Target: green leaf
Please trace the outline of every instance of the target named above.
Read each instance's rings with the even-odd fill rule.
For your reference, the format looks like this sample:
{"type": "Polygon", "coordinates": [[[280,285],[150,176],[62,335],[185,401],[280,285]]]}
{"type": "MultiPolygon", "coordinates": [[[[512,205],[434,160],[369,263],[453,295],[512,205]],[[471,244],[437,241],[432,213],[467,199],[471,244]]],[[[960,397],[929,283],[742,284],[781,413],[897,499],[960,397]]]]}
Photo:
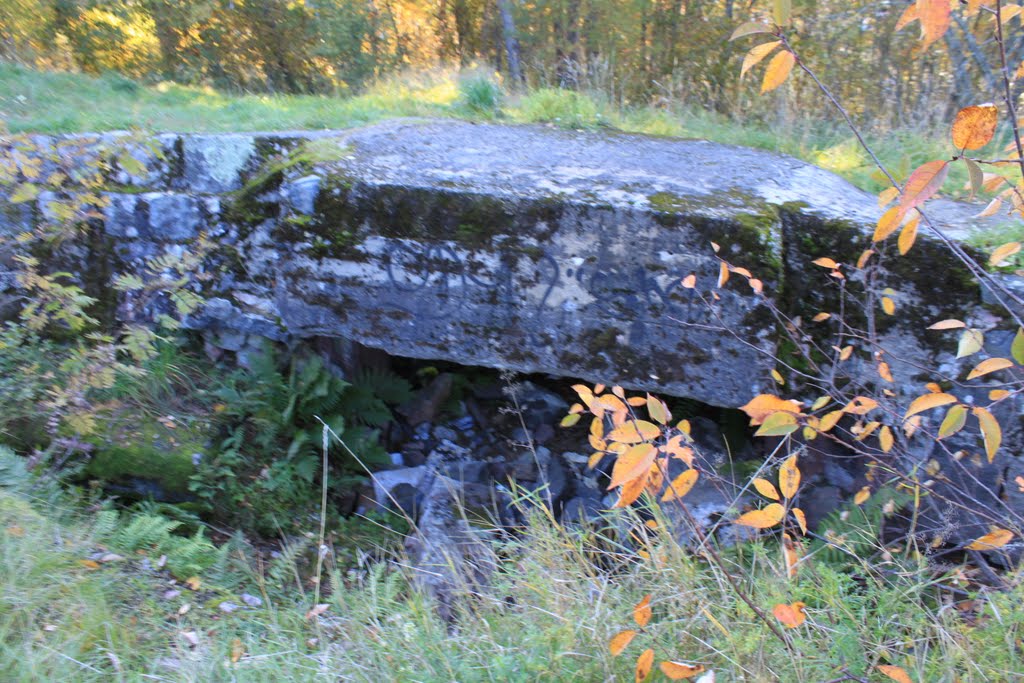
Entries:
{"type": "Polygon", "coordinates": [[[938,435],[938,439],[942,439],[951,436],[961,430],[964,426],[966,422],[967,410],[965,406],[958,404],[951,407],[947,413],[940,427],[938,435]]]}
{"type": "Polygon", "coordinates": [[[794,414],[780,411],[768,416],[755,434],[757,436],[783,436],[791,433],[799,429],[799,425],[794,414]]]}
{"type": "Polygon", "coordinates": [[[1020,365],[1024,365],[1024,328],[1019,328],[1017,333],[1012,343],[1011,350],[1011,354],[1014,360],[1020,365]]]}

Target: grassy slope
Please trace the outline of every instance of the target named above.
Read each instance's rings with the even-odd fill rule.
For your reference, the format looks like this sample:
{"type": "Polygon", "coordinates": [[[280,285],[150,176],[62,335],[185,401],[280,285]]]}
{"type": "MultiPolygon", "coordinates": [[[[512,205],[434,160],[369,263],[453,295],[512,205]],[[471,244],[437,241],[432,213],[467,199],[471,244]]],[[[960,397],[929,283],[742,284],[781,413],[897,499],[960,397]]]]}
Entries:
{"type": "MultiPolygon", "coordinates": [[[[480,118],[480,114],[461,105],[457,78],[445,73],[423,74],[384,82],[362,95],[347,99],[311,96],[228,95],[207,89],[167,84],[144,86],[116,75],[95,78],[76,74],[39,72],[0,63],[0,121],[5,121],[11,132],[61,133],[126,129],[186,132],[196,131],[215,132],[296,129],[339,129],[397,116],[428,116],[480,118]]],[[[785,152],[833,171],[874,192],[882,188],[866,155],[858,148],[847,131],[820,126],[769,126],[731,121],[707,112],[649,108],[618,110],[592,97],[548,89],[506,99],[499,116],[517,122],[551,121],[560,125],[583,127],[610,126],[627,131],[705,139],[785,152]]],[[[885,163],[904,176],[919,163],[951,154],[942,137],[904,131],[871,141],[885,163]]],[[[966,180],[966,172],[956,164],[946,189],[955,195],[966,180]]]]}
{"type": "MultiPolygon", "coordinates": [[[[308,580],[298,584],[293,577],[309,569],[257,564],[240,543],[202,574],[199,591],[191,591],[165,572],[143,568],[146,551],[124,547],[124,517],[119,528],[101,530],[94,515],[64,508],[66,496],[0,487],[0,667],[5,680],[324,681],[591,681],[631,679],[634,659],[649,646],[658,657],[698,662],[716,670],[720,680],[821,682],[849,673],[881,681],[873,666],[888,662],[904,666],[917,681],[1008,681],[1019,670],[1020,640],[1024,633],[1023,590],[993,595],[967,618],[935,592],[927,573],[893,561],[862,573],[851,567],[841,573],[820,558],[809,559],[796,580],[784,579],[776,542],[756,543],[725,556],[743,591],[767,612],[778,602],[807,601],[808,623],[785,633],[790,652],[735,594],[719,570],[660,537],[650,546],[651,560],[595,546],[537,517],[521,538],[505,547],[506,569],[488,594],[466,602],[468,609],[453,632],[435,617],[427,601],[410,590],[402,576],[382,566],[333,578],[327,609],[315,623],[303,617],[314,600],[308,580]],[[646,593],[653,593],[654,620],[619,657],[611,657],[606,646],[612,634],[634,627],[631,608],[646,593]],[[264,605],[227,614],[217,607],[225,599],[238,603],[242,591],[262,596],[264,605]],[[93,566],[82,559],[111,549],[126,558],[93,566]],[[609,570],[597,571],[593,562],[601,557],[609,570]],[[168,599],[165,590],[182,591],[168,599]]],[[[651,680],[667,680],[657,671],[651,680]]]]}

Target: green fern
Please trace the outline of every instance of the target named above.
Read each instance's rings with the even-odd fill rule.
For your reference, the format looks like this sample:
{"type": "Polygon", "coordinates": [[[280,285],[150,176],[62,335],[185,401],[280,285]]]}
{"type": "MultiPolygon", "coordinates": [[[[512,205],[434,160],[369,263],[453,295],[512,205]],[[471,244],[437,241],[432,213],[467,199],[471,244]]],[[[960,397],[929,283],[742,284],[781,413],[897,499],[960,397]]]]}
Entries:
{"type": "Polygon", "coordinates": [[[266,572],[266,583],[268,590],[286,590],[286,586],[290,585],[300,574],[297,568],[297,564],[301,555],[309,548],[310,542],[304,539],[295,539],[289,542],[285,543],[279,554],[268,564],[266,572]]]}
{"type": "Polygon", "coordinates": [[[19,456],[12,450],[4,446],[0,446],[0,487],[16,489],[27,485],[31,479],[31,475],[26,466],[23,458],[19,456]]]}
{"type": "Polygon", "coordinates": [[[848,566],[851,554],[862,559],[866,559],[879,549],[882,544],[881,538],[884,521],[888,514],[886,510],[897,511],[903,508],[912,501],[912,495],[907,492],[884,487],[873,493],[870,498],[860,505],[856,505],[850,502],[826,516],[819,525],[819,534],[828,538],[830,542],[818,541],[814,544],[816,553],[820,553],[820,557],[828,562],[848,566]]]}

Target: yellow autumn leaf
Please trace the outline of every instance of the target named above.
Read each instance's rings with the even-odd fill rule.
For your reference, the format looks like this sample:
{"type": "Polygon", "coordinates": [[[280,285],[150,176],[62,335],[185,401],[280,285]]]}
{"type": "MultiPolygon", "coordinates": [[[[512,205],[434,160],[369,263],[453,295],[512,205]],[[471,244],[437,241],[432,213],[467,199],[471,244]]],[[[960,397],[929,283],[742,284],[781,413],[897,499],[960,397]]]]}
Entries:
{"type": "Polygon", "coordinates": [[[764,508],[759,510],[754,510],[746,513],[737,518],[734,523],[741,525],[759,529],[769,528],[776,525],[781,522],[785,515],[785,508],[778,503],[771,503],[764,508]]]}
{"type": "Polygon", "coordinates": [[[633,609],[633,617],[635,622],[642,628],[648,624],[652,616],[652,610],[650,606],[651,594],[647,594],[633,609]]]}
{"type": "Polygon", "coordinates": [[[835,269],[839,268],[839,264],[831,258],[825,257],[821,257],[812,261],[812,263],[821,267],[831,269],[835,269]]]}
{"type": "Polygon", "coordinates": [[[642,683],[650,673],[653,666],[654,654],[653,649],[648,648],[637,659],[635,670],[635,683],[642,683]]]}
{"type": "Polygon", "coordinates": [[[779,472],[779,489],[781,494],[786,498],[792,498],[796,495],[801,479],[801,474],[797,464],[797,455],[793,454],[781,466],[779,472]]]}
{"type": "Polygon", "coordinates": [[[977,417],[982,434],[987,456],[990,463],[992,462],[1001,444],[1001,430],[998,422],[991,412],[982,407],[975,407],[972,412],[977,417]]]}
{"type": "Polygon", "coordinates": [[[772,41],[754,47],[748,51],[744,58],[741,68],[741,78],[754,66],[758,64],[780,45],[782,41],[772,41]]]}
{"type": "Polygon", "coordinates": [[[899,235],[897,244],[899,253],[903,255],[909,252],[916,240],[920,218],[919,214],[913,217],[905,223],[899,235]]]}
{"type": "Polygon", "coordinates": [[[958,344],[956,359],[972,355],[982,349],[984,342],[984,333],[978,329],[971,328],[965,330],[962,334],[958,344]]]}
{"type": "Polygon", "coordinates": [[[806,516],[802,509],[798,508],[793,508],[791,511],[796,519],[802,533],[806,535],[808,529],[807,524],[806,516]]]}
{"type": "Polygon", "coordinates": [[[853,501],[855,505],[860,505],[867,501],[870,497],[871,491],[869,486],[863,486],[855,495],[853,501]]]}
{"type": "Polygon", "coordinates": [[[609,650],[612,656],[617,656],[625,649],[637,634],[637,631],[633,630],[625,630],[613,636],[609,642],[609,650]]]}
{"type": "Polygon", "coordinates": [[[884,312],[888,315],[894,315],[896,309],[894,301],[888,297],[882,297],[881,301],[881,305],[884,312]]]}
{"type": "Polygon", "coordinates": [[[877,668],[879,672],[898,683],[913,683],[913,681],[904,669],[900,667],[892,665],[879,665],[877,668]]]}
{"type": "Polygon", "coordinates": [[[620,490],[620,497],[612,507],[615,508],[624,508],[630,505],[638,499],[645,490],[648,478],[646,477],[638,477],[625,483],[620,490]]]}
{"type": "Polygon", "coordinates": [[[665,404],[659,399],[648,393],[646,397],[646,404],[649,416],[655,422],[662,425],[667,424],[671,417],[665,404]]]}
{"type": "Polygon", "coordinates": [[[788,50],[783,50],[774,56],[769,63],[765,73],[761,88],[761,94],[774,90],[785,82],[796,62],[795,55],[788,50]]]}
{"type": "Polygon", "coordinates": [[[959,320],[953,319],[947,319],[935,323],[927,328],[930,330],[944,330],[962,328],[966,327],[965,323],[959,320]]]}
{"type": "Polygon", "coordinates": [[[966,550],[974,550],[983,551],[997,549],[1006,545],[1014,536],[1013,532],[1005,529],[996,528],[989,533],[982,536],[966,546],[966,550]]]}
{"type": "Polygon", "coordinates": [[[1020,242],[1014,241],[1001,245],[995,249],[990,256],[989,260],[989,264],[993,266],[1000,266],[1007,258],[1020,252],[1022,247],[1020,242]]]}
{"type": "Polygon", "coordinates": [[[607,436],[608,440],[616,441],[621,443],[632,444],[650,440],[656,438],[661,432],[660,428],[656,425],[650,422],[642,420],[632,420],[624,423],[610,432],[607,436]]]}
{"type": "Polygon", "coordinates": [[[655,446],[649,443],[641,443],[632,446],[616,458],[608,489],[610,490],[640,477],[645,477],[654,461],[657,453],[655,446]]]}
{"type": "Polygon", "coordinates": [[[996,357],[987,359],[978,364],[967,376],[968,380],[983,376],[990,373],[1009,368],[1013,366],[1013,362],[1008,359],[996,357]]]}
{"type": "Polygon", "coordinates": [[[702,665],[693,665],[672,661],[664,661],[660,663],[659,667],[663,674],[671,680],[682,680],[691,678],[704,672],[706,668],[702,665]]]}
{"type": "Polygon", "coordinates": [[[875,231],[872,238],[873,242],[878,242],[884,240],[896,231],[900,226],[905,215],[905,209],[898,204],[885,211],[877,223],[875,231]]]}
{"type": "Polygon", "coordinates": [[[683,497],[692,489],[699,477],[699,471],[695,469],[688,469],[672,480],[661,499],[662,502],[669,502],[683,497]]]}
{"type": "Polygon", "coordinates": [[[775,501],[780,501],[780,496],[775,487],[770,481],[762,478],[755,478],[752,483],[756,490],[763,496],[775,501]]]}
{"type": "Polygon", "coordinates": [[[822,433],[826,433],[833,429],[846,412],[842,410],[836,410],[828,413],[822,417],[817,430],[822,433]]]}
{"type": "Polygon", "coordinates": [[[751,419],[751,425],[759,425],[770,415],[779,412],[787,412],[800,415],[800,407],[795,401],[785,400],[770,394],[760,394],[739,409],[745,412],[751,419]]]}
{"type": "Polygon", "coordinates": [[[883,426],[878,434],[879,445],[883,452],[890,452],[894,444],[894,437],[891,429],[887,426],[883,426]]]}
{"type": "Polygon", "coordinates": [[[904,417],[905,419],[922,412],[938,407],[952,403],[956,403],[957,399],[948,393],[939,393],[928,393],[913,400],[910,405],[904,417]]]}

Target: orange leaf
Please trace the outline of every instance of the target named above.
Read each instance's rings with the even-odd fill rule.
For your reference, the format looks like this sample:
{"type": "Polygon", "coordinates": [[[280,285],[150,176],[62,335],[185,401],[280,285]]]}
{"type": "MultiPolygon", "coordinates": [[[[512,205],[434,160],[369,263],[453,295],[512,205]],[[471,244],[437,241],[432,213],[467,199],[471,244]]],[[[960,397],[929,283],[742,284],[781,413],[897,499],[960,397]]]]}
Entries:
{"type": "Polygon", "coordinates": [[[767,394],[762,394],[757,396],[740,408],[744,412],[751,418],[751,424],[756,425],[760,424],[770,415],[777,412],[788,412],[800,415],[800,406],[793,401],[785,400],[773,395],[767,394]]]}
{"type": "Polygon", "coordinates": [[[911,403],[904,417],[907,418],[930,409],[957,402],[955,397],[946,393],[929,393],[914,399],[911,403]]]}
{"type": "Polygon", "coordinates": [[[924,49],[944,35],[950,25],[951,17],[951,3],[947,0],[917,0],[918,18],[922,25],[924,49]]]}
{"type": "Polygon", "coordinates": [[[796,59],[794,54],[787,49],[775,55],[769,63],[765,73],[761,88],[761,93],[765,93],[775,89],[785,82],[795,64],[796,59]]]}
{"type": "Polygon", "coordinates": [[[669,485],[661,499],[662,502],[669,502],[683,497],[692,489],[699,477],[699,471],[695,469],[689,469],[677,476],[669,485]]]}
{"type": "Polygon", "coordinates": [[[853,501],[855,505],[860,505],[867,501],[870,497],[871,491],[869,486],[863,486],[855,495],[853,501]]]}
{"type": "Polygon", "coordinates": [[[690,274],[683,278],[681,285],[685,288],[692,289],[696,286],[696,278],[695,274],[690,274]]]}
{"type": "Polygon", "coordinates": [[[825,433],[833,429],[846,412],[842,410],[836,410],[830,412],[823,416],[818,426],[818,432],[825,433]]]}
{"type": "Polygon", "coordinates": [[[647,594],[633,609],[633,617],[636,623],[642,628],[648,624],[652,616],[652,611],[650,606],[651,594],[647,594]]]}
{"type": "Polygon", "coordinates": [[[891,665],[879,665],[877,668],[879,672],[898,683],[913,683],[913,681],[904,669],[900,667],[891,665]]]}
{"type": "Polygon", "coordinates": [[[1016,254],[1021,251],[1022,246],[1020,242],[1013,241],[1002,245],[994,250],[990,256],[989,261],[989,265],[996,266],[1002,265],[1005,260],[1011,256],[1016,254]]]}
{"type": "Polygon", "coordinates": [[[757,64],[770,54],[777,47],[781,45],[781,41],[773,41],[753,47],[745,56],[741,68],[741,78],[745,75],[748,70],[757,64]]]}
{"type": "Polygon", "coordinates": [[[907,221],[900,233],[897,244],[899,253],[904,256],[912,247],[916,239],[920,217],[919,215],[916,215],[908,221],[907,221]]]}
{"type": "Polygon", "coordinates": [[[948,162],[943,160],[938,160],[923,164],[912,173],[906,184],[900,205],[905,211],[921,205],[938,192],[947,177],[949,169],[948,162]]]}
{"type": "Polygon", "coordinates": [[[824,268],[835,269],[839,267],[838,263],[832,259],[827,257],[822,257],[812,261],[812,263],[819,266],[824,268]]]}
{"type": "Polygon", "coordinates": [[[793,508],[792,512],[797,521],[802,533],[806,535],[807,531],[807,523],[806,516],[802,509],[798,508],[793,508]]]}
{"type": "Polygon", "coordinates": [[[612,637],[609,643],[609,649],[612,656],[617,656],[625,649],[637,634],[636,630],[625,630],[612,637]]]}
{"type": "Polygon", "coordinates": [[[610,432],[607,438],[613,441],[617,441],[621,443],[632,444],[653,439],[657,437],[660,433],[660,428],[653,423],[641,420],[634,420],[625,423],[610,432]]]}
{"type": "Polygon", "coordinates": [[[906,211],[901,205],[897,205],[890,208],[882,215],[877,224],[872,240],[876,242],[884,240],[896,231],[899,227],[905,215],[906,211]]]}
{"type": "Polygon", "coordinates": [[[755,478],[752,483],[757,491],[763,496],[772,500],[778,501],[780,500],[780,496],[775,487],[770,481],[762,478],[755,478]]]}
{"type": "Polygon", "coordinates": [[[897,22],[894,30],[898,31],[910,23],[918,19],[918,8],[916,4],[912,4],[907,7],[897,22]]]}
{"type": "Polygon", "coordinates": [[[734,523],[741,525],[759,529],[769,528],[779,523],[785,517],[785,510],[782,505],[775,503],[771,503],[764,508],[759,510],[754,510],[746,513],[737,518],[734,523]]]}
{"type": "Polygon", "coordinates": [[[653,666],[654,654],[653,649],[648,648],[637,659],[635,671],[635,679],[636,683],[640,683],[645,680],[650,673],[653,666]]]}
{"type": "Polygon", "coordinates": [[[615,463],[608,488],[610,490],[640,477],[645,478],[656,457],[657,450],[653,444],[647,443],[641,443],[630,447],[622,454],[617,457],[615,463]]]}
{"type": "Polygon", "coordinates": [[[630,505],[638,499],[645,489],[647,481],[647,477],[638,477],[624,484],[620,491],[620,497],[612,508],[624,508],[630,505]]]}
{"type": "Polygon", "coordinates": [[[727,282],[729,278],[730,274],[727,264],[723,260],[720,264],[720,270],[719,277],[717,283],[717,287],[720,288],[724,286],[727,282]]]}
{"type": "Polygon", "coordinates": [[[928,327],[927,329],[934,330],[943,330],[963,328],[967,327],[962,321],[951,319],[947,319],[938,322],[928,327]]]}
{"type": "Polygon", "coordinates": [[[665,676],[672,680],[681,680],[693,677],[704,672],[706,668],[702,665],[691,665],[673,661],[664,661],[658,666],[665,676]]]}
{"type": "Polygon", "coordinates": [[[783,533],[782,540],[783,554],[787,570],[787,576],[791,578],[795,577],[797,573],[797,569],[800,557],[797,549],[797,545],[788,533],[783,533]]]}
{"type": "Polygon", "coordinates": [[[1008,368],[1013,367],[1013,362],[1005,358],[990,358],[978,364],[968,375],[966,379],[970,380],[997,371],[1008,368]]]}
{"type": "Polygon", "coordinates": [[[806,615],[804,611],[805,603],[798,601],[790,605],[784,604],[777,604],[773,609],[773,614],[782,624],[788,628],[796,628],[803,624],[806,619],[806,615]]]}
{"type": "Polygon", "coordinates": [[[998,122],[998,112],[997,107],[990,105],[972,106],[961,109],[957,114],[953,123],[951,133],[954,146],[960,149],[975,150],[985,146],[993,138],[998,122]]]}
{"type": "Polygon", "coordinates": [[[782,495],[786,498],[791,498],[795,496],[797,492],[801,478],[800,472],[797,466],[797,455],[792,455],[781,466],[779,472],[779,489],[782,495]]]}
{"type": "Polygon", "coordinates": [[[1013,532],[1005,529],[996,528],[989,533],[977,539],[970,544],[966,546],[966,550],[977,550],[981,551],[997,549],[1007,544],[1014,536],[1013,532]]]}

